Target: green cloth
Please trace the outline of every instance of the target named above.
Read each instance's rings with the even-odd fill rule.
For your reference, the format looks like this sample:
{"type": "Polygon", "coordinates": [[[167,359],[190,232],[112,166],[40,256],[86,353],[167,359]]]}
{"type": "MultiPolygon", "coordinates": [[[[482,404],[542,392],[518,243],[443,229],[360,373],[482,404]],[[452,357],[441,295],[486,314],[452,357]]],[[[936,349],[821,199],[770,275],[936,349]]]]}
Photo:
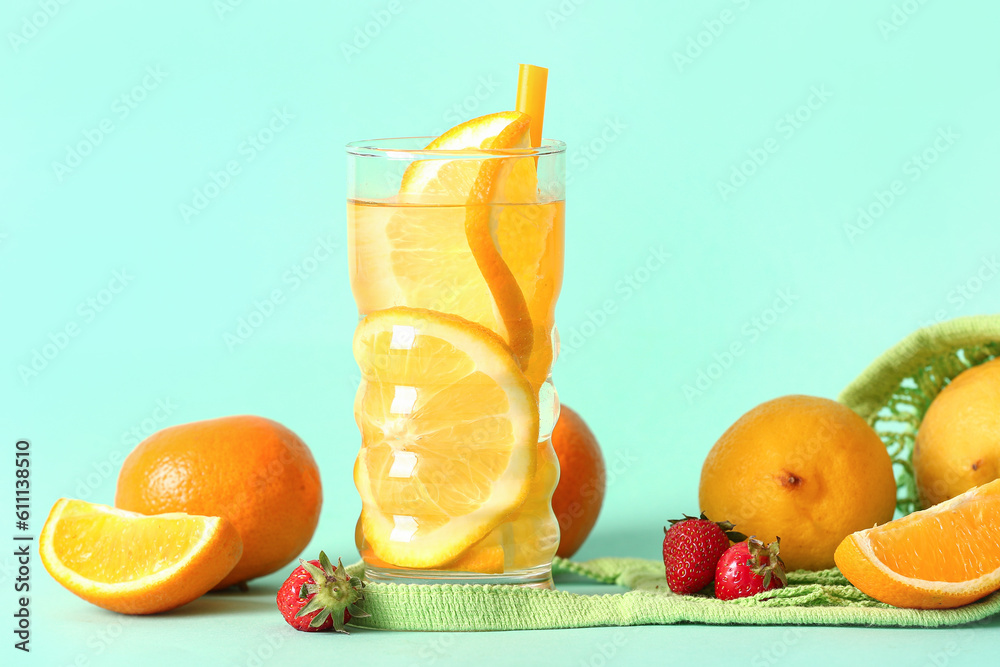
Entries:
{"type": "MultiPolygon", "coordinates": [[[[372,616],[351,620],[354,625],[379,629],[445,631],[510,630],[687,623],[766,625],[791,624],[923,627],[951,626],[979,620],[1000,611],[1000,591],[961,608],[946,610],[899,609],[876,601],[849,584],[837,570],[790,572],[787,588],[733,601],[720,601],[709,595],[679,596],[668,591],[662,561],[606,557],[582,563],[556,558],[552,566],[558,587],[561,575],[574,574],[599,582],[626,587],[627,593],[596,595],[492,585],[367,584],[365,608],[372,616]]],[[[841,393],[838,400],[860,414],[880,434],[892,457],[899,488],[898,507],[904,514],[916,509],[916,492],[910,460],[917,428],[932,400],[951,379],[968,368],[1000,356],[1000,316],[965,317],[920,329],[884,353],[841,393]]],[[[363,562],[347,568],[354,576],[363,574],[363,562]]]]}
{"type": "MultiPolygon", "coordinates": [[[[627,587],[629,592],[603,595],[584,595],[558,590],[541,590],[499,585],[407,584],[366,583],[364,608],[372,616],[351,620],[353,626],[394,630],[453,631],[514,630],[683,623],[774,625],[791,624],[932,627],[957,625],[979,620],[1000,610],[1000,591],[976,603],[949,610],[898,609],[873,600],[848,583],[836,569],[815,572],[799,571],[789,573],[789,587],[744,599],[722,601],[708,595],[680,596],[668,591],[662,562],[641,559],[603,558],[581,563],[556,558],[552,566],[558,587],[560,575],[572,573],[599,582],[627,587]]],[[[347,568],[352,575],[361,575],[364,565],[359,562],[347,568]]]]}

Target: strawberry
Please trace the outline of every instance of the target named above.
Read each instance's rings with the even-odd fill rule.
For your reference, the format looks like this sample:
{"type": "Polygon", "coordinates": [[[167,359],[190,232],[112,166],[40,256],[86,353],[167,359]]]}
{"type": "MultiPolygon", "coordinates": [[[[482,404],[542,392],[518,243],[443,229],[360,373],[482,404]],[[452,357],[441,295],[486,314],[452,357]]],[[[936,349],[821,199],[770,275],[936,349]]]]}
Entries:
{"type": "Polygon", "coordinates": [[[733,524],[726,522],[712,522],[702,513],[698,518],[687,516],[680,520],[671,520],[671,528],[664,528],[663,555],[667,581],[671,591],[680,594],[690,594],[701,590],[712,581],[718,560],[729,547],[730,539],[736,541],[747,539],[743,535],[733,532],[733,524]]]}
{"type": "Polygon", "coordinates": [[[788,583],[784,564],[779,555],[780,538],[765,547],[763,542],[755,537],[751,537],[747,540],[734,545],[725,552],[718,562],[715,574],[715,595],[717,599],[727,600],[751,596],[764,591],[782,588],[788,583]]]}
{"type": "Polygon", "coordinates": [[[364,601],[363,582],[357,577],[349,577],[339,558],[337,567],[333,567],[325,553],[321,552],[318,560],[306,561],[300,559],[300,566],[295,569],[281,586],[277,595],[277,605],[286,621],[297,630],[312,632],[331,629],[347,634],[344,625],[353,617],[364,617],[369,616],[358,606],[364,601]]]}

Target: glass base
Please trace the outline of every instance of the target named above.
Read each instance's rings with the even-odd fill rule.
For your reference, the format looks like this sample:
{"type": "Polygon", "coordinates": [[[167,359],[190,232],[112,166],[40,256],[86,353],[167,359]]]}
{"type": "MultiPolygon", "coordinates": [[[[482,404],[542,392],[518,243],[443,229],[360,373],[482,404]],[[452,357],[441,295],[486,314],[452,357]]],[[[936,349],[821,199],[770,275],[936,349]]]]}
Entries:
{"type": "Polygon", "coordinates": [[[453,571],[405,569],[386,569],[366,564],[364,575],[366,581],[381,583],[412,584],[495,584],[544,589],[552,589],[551,563],[533,568],[497,574],[476,573],[453,571]]]}

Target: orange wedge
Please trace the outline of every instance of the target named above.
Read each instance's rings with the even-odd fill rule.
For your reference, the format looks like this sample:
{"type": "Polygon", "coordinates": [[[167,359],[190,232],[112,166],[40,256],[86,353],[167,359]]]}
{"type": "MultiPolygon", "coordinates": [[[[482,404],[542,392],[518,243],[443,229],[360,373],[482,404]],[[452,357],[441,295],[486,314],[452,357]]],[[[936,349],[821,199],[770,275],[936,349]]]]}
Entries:
{"type": "Polygon", "coordinates": [[[42,530],[39,541],[41,561],[54,579],[79,597],[105,609],[128,614],[150,614],[165,611],[187,603],[209,591],[233,569],[242,554],[242,542],[236,528],[227,519],[176,513],[147,516],[85,501],[63,498],[55,503],[42,530]]]}
{"type": "Polygon", "coordinates": [[[919,608],[952,608],[975,601],[1000,588],[1000,493],[1000,480],[996,480],[929,508],[876,527],[851,534],[836,548],[835,559],[838,568],[852,584],[873,598],[898,607],[919,608]]]}
{"type": "Polygon", "coordinates": [[[354,337],[354,353],[363,377],[355,402],[355,416],[364,441],[355,464],[354,479],[363,503],[362,532],[378,559],[399,567],[436,568],[455,560],[525,502],[535,470],[539,422],[537,398],[503,340],[489,330],[461,318],[427,310],[399,307],[372,313],[359,324],[354,337]]]}

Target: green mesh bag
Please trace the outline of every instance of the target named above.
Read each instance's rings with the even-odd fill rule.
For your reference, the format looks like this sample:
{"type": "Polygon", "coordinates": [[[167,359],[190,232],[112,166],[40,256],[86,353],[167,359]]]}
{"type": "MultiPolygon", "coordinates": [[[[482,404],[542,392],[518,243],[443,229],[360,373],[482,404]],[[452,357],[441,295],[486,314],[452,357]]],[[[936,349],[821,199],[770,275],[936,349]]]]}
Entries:
{"type": "MultiPolygon", "coordinates": [[[[543,590],[491,585],[367,584],[365,608],[371,616],[351,620],[354,625],[378,629],[444,631],[512,630],[681,623],[772,625],[791,624],[920,627],[952,626],[985,619],[1000,610],[1000,591],[959,609],[931,610],[899,609],[874,600],[855,588],[836,570],[790,572],[787,588],[726,602],[710,596],[682,596],[671,593],[666,584],[662,561],[626,558],[603,558],[581,563],[558,558],[552,563],[557,588],[563,577],[571,575],[628,589],[625,593],[582,595],[562,590],[543,590]]],[[[1000,353],[1000,316],[965,317],[918,330],[884,353],[841,393],[838,399],[866,419],[883,439],[893,460],[899,488],[898,507],[905,514],[915,509],[916,495],[910,459],[918,426],[931,401],[952,378],[971,366],[993,359],[1000,353]]],[[[363,562],[348,567],[353,576],[363,573],[363,562]]]]}
{"type": "Polygon", "coordinates": [[[917,330],[884,353],[841,392],[838,400],[854,410],[873,427],[885,443],[893,461],[899,493],[896,504],[902,515],[917,510],[917,493],[911,461],[916,434],[923,417],[933,400],[950,381],[964,370],[992,359],[1000,354],[1000,315],[959,318],[917,330]]]}

